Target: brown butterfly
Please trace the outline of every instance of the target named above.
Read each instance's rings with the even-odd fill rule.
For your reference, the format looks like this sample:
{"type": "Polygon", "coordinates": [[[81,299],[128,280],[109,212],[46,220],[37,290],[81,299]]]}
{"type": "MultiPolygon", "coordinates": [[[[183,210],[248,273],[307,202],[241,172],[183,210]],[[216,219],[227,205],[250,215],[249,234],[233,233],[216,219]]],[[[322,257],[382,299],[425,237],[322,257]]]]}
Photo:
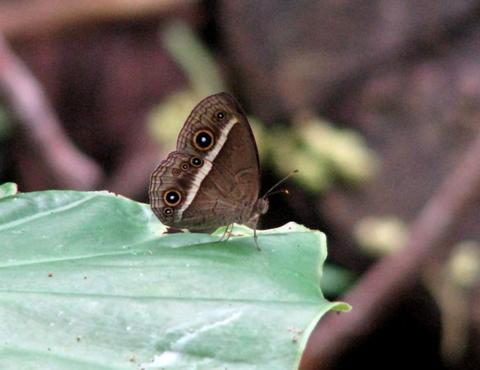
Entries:
{"type": "Polygon", "coordinates": [[[254,136],[246,116],[234,98],[226,93],[219,93],[203,99],[191,112],[178,136],[176,150],[172,152],[160,164],[151,175],[149,193],[151,208],[162,223],[174,229],[185,229],[198,232],[210,232],[221,226],[227,225],[227,229],[235,223],[244,224],[254,229],[254,235],[257,248],[256,227],[260,216],[268,211],[268,203],[267,194],[259,198],[260,186],[260,169],[258,152],[254,136]]]}

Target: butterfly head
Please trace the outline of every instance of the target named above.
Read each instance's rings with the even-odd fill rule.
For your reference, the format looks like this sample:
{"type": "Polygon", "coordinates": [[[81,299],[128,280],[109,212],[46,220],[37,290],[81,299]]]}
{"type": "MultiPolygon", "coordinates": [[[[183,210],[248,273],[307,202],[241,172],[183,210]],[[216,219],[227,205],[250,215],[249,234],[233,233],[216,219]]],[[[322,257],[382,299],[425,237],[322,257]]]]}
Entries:
{"type": "Polygon", "coordinates": [[[258,199],[255,206],[255,210],[257,214],[262,215],[266,213],[267,213],[269,206],[269,202],[267,197],[265,196],[258,199]]]}

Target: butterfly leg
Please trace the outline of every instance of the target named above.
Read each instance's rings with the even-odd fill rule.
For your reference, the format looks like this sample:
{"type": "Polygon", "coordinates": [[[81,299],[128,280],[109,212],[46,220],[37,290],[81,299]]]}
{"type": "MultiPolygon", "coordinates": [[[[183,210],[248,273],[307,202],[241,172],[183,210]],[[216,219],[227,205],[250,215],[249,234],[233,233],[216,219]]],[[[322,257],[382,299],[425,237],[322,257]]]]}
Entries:
{"type": "Polygon", "coordinates": [[[229,241],[227,240],[231,237],[233,229],[233,224],[228,224],[223,234],[219,240],[220,241],[229,241]],[[226,240],[225,238],[226,236],[226,240]]]}
{"type": "Polygon", "coordinates": [[[254,240],[256,247],[258,251],[261,251],[261,248],[260,248],[258,243],[257,228],[255,224],[254,231],[254,240]]]}

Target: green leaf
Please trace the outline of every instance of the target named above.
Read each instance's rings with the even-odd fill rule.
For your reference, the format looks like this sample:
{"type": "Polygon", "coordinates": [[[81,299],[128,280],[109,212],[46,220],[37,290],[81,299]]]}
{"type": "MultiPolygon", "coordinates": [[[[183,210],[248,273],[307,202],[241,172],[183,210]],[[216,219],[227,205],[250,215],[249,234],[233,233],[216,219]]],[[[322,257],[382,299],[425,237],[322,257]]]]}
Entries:
{"type": "Polygon", "coordinates": [[[207,46],[203,44],[201,40],[186,22],[182,22],[177,20],[169,24],[162,32],[162,38],[163,44],[173,58],[183,69],[188,78],[187,79],[191,88],[200,96],[205,96],[225,90],[225,85],[221,76],[220,67],[216,64],[215,59],[209,50],[207,46]]]}
{"type": "Polygon", "coordinates": [[[327,302],[319,290],[320,268],[326,256],[325,238],[323,234],[292,223],[278,229],[261,232],[258,239],[262,252],[256,251],[250,228],[236,227],[229,241],[218,242],[218,236],[203,234],[162,234],[164,228],[155,218],[148,206],[104,192],[48,191],[15,195],[0,200],[0,356],[2,369],[270,369],[292,369],[296,367],[308,337],[317,320],[328,310],[348,310],[348,304],[327,302]]]}
{"type": "Polygon", "coordinates": [[[16,194],[18,189],[16,184],[11,182],[6,182],[8,183],[1,184],[0,187],[0,199],[6,197],[11,196],[16,194]]]}

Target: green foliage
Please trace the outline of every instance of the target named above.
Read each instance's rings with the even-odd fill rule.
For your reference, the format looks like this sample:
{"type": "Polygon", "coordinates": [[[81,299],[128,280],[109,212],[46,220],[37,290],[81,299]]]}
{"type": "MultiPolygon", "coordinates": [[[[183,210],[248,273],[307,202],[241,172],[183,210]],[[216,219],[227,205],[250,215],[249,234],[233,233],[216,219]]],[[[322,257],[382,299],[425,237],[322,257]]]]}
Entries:
{"type": "Polygon", "coordinates": [[[267,137],[269,156],[271,161],[281,176],[286,176],[294,169],[301,170],[293,179],[313,193],[319,193],[327,191],[338,181],[354,184],[360,184],[370,180],[375,175],[378,164],[378,158],[366,145],[360,135],[351,130],[337,128],[333,125],[316,117],[297,122],[293,129],[278,127],[267,132],[259,132],[267,137]]]}
{"type": "Polygon", "coordinates": [[[380,257],[398,250],[403,247],[407,241],[408,233],[408,227],[399,218],[391,216],[376,217],[370,216],[359,220],[354,227],[354,237],[358,244],[364,252],[373,257],[380,257]]]}
{"type": "Polygon", "coordinates": [[[17,193],[17,185],[14,183],[8,182],[10,183],[5,183],[0,185],[0,198],[2,198],[14,195],[17,193]]]}
{"type": "Polygon", "coordinates": [[[480,242],[473,240],[465,240],[453,246],[451,254],[445,269],[446,270],[445,275],[448,280],[452,282],[454,286],[466,289],[475,289],[478,285],[480,281],[480,242]]]}
{"type": "Polygon", "coordinates": [[[190,27],[186,23],[178,21],[171,24],[162,33],[162,38],[163,44],[177,63],[182,67],[188,79],[191,88],[202,97],[225,90],[225,86],[220,71],[208,49],[190,27]]]}
{"type": "Polygon", "coordinates": [[[164,228],[153,215],[148,206],[104,192],[47,191],[14,195],[0,199],[0,355],[2,369],[114,369],[284,369],[295,368],[310,332],[319,317],[329,310],[348,310],[348,304],[327,302],[319,289],[322,264],[326,256],[325,236],[292,223],[277,229],[260,232],[259,241],[262,251],[255,250],[250,229],[238,225],[229,241],[218,242],[218,234],[162,234],[164,228]]]}

